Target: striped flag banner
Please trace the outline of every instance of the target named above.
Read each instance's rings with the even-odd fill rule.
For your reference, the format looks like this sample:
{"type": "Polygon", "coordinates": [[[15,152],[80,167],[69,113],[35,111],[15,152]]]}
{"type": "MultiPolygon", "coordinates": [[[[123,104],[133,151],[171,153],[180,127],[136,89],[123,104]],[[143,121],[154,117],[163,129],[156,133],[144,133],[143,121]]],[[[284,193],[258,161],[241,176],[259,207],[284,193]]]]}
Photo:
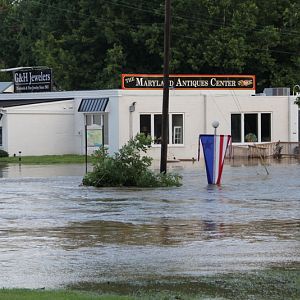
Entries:
{"type": "Polygon", "coordinates": [[[231,135],[220,135],[204,134],[200,134],[199,137],[199,142],[198,157],[199,159],[200,147],[200,142],[201,140],[203,150],[206,168],[207,178],[208,184],[221,184],[221,178],[222,174],[225,155],[229,144],[231,141],[231,135]]]}

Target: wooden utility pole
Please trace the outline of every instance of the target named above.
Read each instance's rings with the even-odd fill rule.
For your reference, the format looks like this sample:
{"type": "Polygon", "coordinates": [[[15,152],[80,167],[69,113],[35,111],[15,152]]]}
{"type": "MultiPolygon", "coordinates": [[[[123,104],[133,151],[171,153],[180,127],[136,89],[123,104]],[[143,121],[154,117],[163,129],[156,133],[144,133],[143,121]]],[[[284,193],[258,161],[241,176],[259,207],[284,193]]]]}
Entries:
{"type": "Polygon", "coordinates": [[[166,173],[167,169],[167,158],[168,136],[168,131],[169,127],[168,123],[169,105],[169,71],[170,49],[170,23],[171,0],[165,0],[165,13],[164,36],[164,74],[163,81],[164,85],[163,90],[163,94],[162,117],[162,129],[161,150],[161,154],[160,173],[166,173]]]}

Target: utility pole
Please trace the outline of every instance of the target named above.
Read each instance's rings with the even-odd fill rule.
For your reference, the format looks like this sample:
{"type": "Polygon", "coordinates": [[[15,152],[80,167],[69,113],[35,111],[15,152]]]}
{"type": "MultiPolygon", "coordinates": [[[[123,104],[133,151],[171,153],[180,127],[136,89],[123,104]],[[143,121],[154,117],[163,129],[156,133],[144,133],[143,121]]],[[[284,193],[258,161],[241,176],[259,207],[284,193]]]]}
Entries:
{"type": "Polygon", "coordinates": [[[171,0],[165,0],[165,13],[164,36],[164,57],[163,84],[164,82],[163,91],[162,117],[162,131],[161,148],[161,152],[160,173],[166,173],[167,169],[167,158],[168,136],[168,131],[169,127],[168,123],[169,105],[169,71],[170,49],[170,23],[171,0]]]}

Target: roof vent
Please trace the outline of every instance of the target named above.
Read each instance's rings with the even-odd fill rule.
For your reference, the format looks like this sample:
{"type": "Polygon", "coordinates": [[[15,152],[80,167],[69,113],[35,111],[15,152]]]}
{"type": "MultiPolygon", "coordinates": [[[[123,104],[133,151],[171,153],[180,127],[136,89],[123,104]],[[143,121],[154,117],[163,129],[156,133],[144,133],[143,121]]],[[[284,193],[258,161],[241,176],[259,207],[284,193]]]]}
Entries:
{"type": "Polygon", "coordinates": [[[285,88],[265,88],[263,92],[266,96],[289,96],[290,94],[290,88],[289,88],[283,87],[285,88]]]}

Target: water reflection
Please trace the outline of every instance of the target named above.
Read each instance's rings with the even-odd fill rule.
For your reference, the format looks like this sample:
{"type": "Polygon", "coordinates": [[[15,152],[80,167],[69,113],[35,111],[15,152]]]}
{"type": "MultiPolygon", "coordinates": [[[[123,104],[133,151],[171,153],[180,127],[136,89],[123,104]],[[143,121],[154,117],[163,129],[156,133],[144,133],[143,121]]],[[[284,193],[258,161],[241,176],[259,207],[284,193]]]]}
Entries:
{"type": "Polygon", "coordinates": [[[8,164],[6,163],[0,163],[0,178],[6,177],[5,175],[7,171],[8,167],[8,164]]]}
{"type": "Polygon", "coordinates": [[[74,222],[65,227],[45,228],[26,228],[2,230],[2,236],[9,235],[11,239],[28,236],[35,238],[43,237],[49,239],[59,241],[58,245],[68,250],[84,247],[93,247],[99,245],[110,244],[147,246],[145,245],[168,246],[174,246],[181,245],[192,242],[217,239],[243,239],[254,242],[272,238],[274,239],[289,240],[297,236],[299,232],[300,222],[297,220],[264,220],[243,224],[239,223],[235,224],[217,223],[212,220],[188,220],[180,219],[174,220],[165,218],[151,224],[137,224],[113,221],[98,221],[74,222]]]}
{"type": "Polygon", "coordinates": [[[294,160],[283,163],[269,161],[268,166],[271,175],[266,176],[264,168],[259,161],[225,162],[222,186],[207,186],[203,162],[172,164],[171,168],[183,176],[183,186],[178,188],[145,189],[131,188],[96,188],[79,186],[86,167],[79,165],[49,166],[0,166],[0,261],[1,265],[0,280],[1,285],[7,287],[58,287],[78,282],[92,283],[107,280],[146,280],[170,275],[189,276],[239,270],[251,270],[275,264],[295,263],[299,261],[299,236],[300,170],[298,162],[294,160]]]}

